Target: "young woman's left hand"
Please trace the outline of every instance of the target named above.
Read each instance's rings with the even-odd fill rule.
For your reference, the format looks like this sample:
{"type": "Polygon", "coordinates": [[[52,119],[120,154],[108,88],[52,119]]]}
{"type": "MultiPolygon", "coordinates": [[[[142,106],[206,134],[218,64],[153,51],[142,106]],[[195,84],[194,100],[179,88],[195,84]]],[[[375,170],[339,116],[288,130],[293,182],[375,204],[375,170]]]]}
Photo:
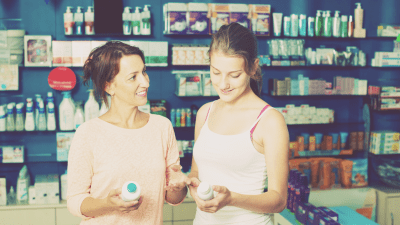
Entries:
{"type": "Polygon", "coordinates": [[[178,165],[172,165],[167,168],[167,172],[166,172],[168,183],[166,189],[166,190],[175,192],[179,192],[180,191],[184,188],[186,188],[186,185],[190,185],[191,181],[186,175],[182,173],[181,169],[182,167],[178,165]]]}
{"type": "Polygon", "coordinates": [[[216,212],[227,205],[231,204],[232,198],[231,191],[230,193],[229,189],[223,186],[213,185],[213,190],[218,193],[217,194],[213,199],[206,201],[198,201],[197,205],[199,209],[205,212],[211,213],[215,213],[216,212]]]}

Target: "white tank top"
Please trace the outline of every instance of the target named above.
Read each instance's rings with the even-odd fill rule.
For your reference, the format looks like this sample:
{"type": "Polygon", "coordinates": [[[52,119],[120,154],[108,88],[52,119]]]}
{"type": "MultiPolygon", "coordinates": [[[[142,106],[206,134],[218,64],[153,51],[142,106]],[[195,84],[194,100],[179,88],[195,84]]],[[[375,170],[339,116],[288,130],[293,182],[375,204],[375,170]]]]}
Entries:
{"type": "MultiPolygon", "coordinates": [[[[208,126],[208,114],[206,121],[201,130],[193,149],[193,156],[198,168],[199,180],[208,182],[212,185],[218,185],[227,187],[230,191],[247,195],[258,195],[263,193],[267,176],[266,165],[264,155],[258,152],[253,145],[250,134],[253,128],[268,109],[273,107],[268,107],[258,118],[253,125],[244,133],[233,135],[222,135],[212,132],[208,126]]],[[[207,213],[197,208],[193,225],[219,225],[223,224],[248,225],[273,225],[271,220],[269,214],[256,213],[248,210],[232,206],[226,206],[215,213],[207,213]]],[[[210,112],[214,102],[212,102],[209,112],[210,112]]]]}

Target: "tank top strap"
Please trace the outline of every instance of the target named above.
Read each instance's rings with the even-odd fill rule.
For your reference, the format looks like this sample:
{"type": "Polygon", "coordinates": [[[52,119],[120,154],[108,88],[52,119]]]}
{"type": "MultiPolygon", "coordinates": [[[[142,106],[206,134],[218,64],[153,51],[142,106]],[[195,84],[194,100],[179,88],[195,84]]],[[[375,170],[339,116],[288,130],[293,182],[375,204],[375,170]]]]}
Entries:
{"type": "Polygon", "coordinates": [[[210,112],[213,105],[215,101],[214,100],[211,104],[210,108],[208,109],[207,114],[205,119],[205,123],[207,123],[209,115],[210,112]]]}
{"type": "Polygon", "coordinates": [[[250,131],[250,136],[252,140],[253,133],[259,121],[262,117],[262,116],[267,110],[268,109],[272,108],[269,106],[271,105],[266,105],[261,111],[258,117],[257,118],[257,119],[253,125],[250,131]]]}

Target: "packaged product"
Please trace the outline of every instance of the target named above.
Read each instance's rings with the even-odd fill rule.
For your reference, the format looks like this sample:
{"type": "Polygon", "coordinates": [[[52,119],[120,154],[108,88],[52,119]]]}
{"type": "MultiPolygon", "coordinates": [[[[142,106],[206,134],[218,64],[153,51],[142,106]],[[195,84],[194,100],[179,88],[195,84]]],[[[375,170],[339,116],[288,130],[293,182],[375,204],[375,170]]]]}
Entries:
{"type": "Polygon", "coordinates": [[[349,160],[342,160],[340,163],[340,174],[342,187],[347,188],[351,188],[352,186],[352,175],[353,165],[353,161],[349,160]]]}

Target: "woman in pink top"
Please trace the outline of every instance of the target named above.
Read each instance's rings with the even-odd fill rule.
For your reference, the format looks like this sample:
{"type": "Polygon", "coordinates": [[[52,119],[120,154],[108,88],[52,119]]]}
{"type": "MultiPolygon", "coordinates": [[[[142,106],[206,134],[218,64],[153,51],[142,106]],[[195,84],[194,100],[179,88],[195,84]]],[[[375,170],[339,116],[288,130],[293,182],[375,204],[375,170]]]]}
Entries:
{"type": "Polygon", "coordinates": [[[232,23],[221,27],[217,33],[213,35],[209,51],[211,81],[220,98],[213,102],[203,105],[198,111],[195,128],[195,140],[190,178],[193,184],[188,187],[198,207],[193,225],[222,224],[260,225],[273,224],[268,214],[280,212],[285,208],[287,195],[289,135],[283,115],[273,108],[261,98],[262,76],[257,51],[257,39],[250,30],[236,23],[232,23]],[[214,199],[206,201],[201,200],[197,194],[197,187],[201,181],[209,183],[217,194],[214,199]],[[268,176],[268,191],[264,192],[265,183],[268,176]]]}
{"type": "Polygon", "coordinates": [[[107,95],[111,95],[111,106],[108,112],[98,118],[87,121],[78,128],[75,134],[69,151],[68,168],[68,182],[67,205],[70,212],[74,215],[82,217],[81,225],[98,224],[104,225],[131,224],[151,225],[162,224],[163,208],[164,200],[170,204],[175,205],[181,203],[185,197],[187,192],[186,184],[187,178],[180,170],[180,164],[175,135],[171,123],[167,118],[157,115],[144,113],[138,110],[138,106],[146,104],[149,85],[149,77],[146,72],[144,56],[140,49],[120,42],[107,42],[106,44],[92,51],[84,66],[84,85],[91,81],[96,92],[106,104],[110,104],[107,100],[107,95]],[[137,201],[125,202],[120,197],[122,185],[128,181],[135,181],[141,186],[141,198],[137,201]]]}

